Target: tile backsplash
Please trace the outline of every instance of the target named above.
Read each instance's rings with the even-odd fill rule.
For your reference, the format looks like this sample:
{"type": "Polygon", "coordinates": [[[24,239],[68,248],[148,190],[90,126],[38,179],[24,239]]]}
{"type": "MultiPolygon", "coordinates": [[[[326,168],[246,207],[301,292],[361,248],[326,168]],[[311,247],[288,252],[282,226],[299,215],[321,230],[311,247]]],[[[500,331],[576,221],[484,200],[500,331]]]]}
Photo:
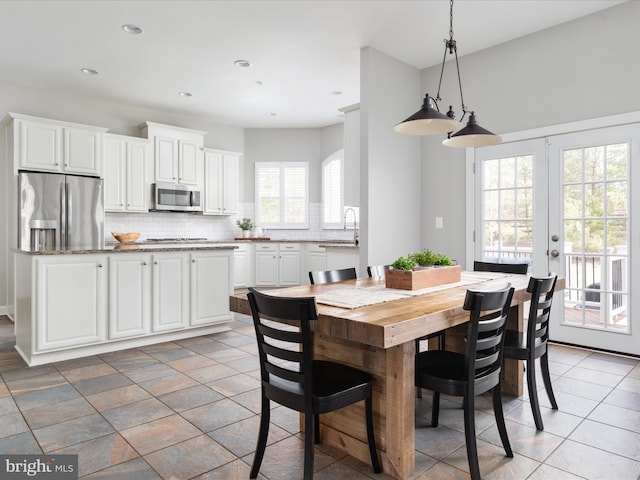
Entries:
{"type": "MultiPolygon", "coordinates": [[[[105,213],[105,242],[115,241],[110,232],[141,232],[139,241],[143,241],[149,238],[203,238],[216,241],[227,241],[239,236],[241,232],[235,221],[244,217],[254,218],[254,204],[239,204],[240,214],[232,216],[213,216],[168,212],[128,213],[105,213]]],[[[310,206],[310,228],[306,230],[267,230],[265,235],[275,240],[353,240],[353,231],[338,229],[324,230],[320,228],[320,210],[321,204],[313,202],[310,206]]]]}

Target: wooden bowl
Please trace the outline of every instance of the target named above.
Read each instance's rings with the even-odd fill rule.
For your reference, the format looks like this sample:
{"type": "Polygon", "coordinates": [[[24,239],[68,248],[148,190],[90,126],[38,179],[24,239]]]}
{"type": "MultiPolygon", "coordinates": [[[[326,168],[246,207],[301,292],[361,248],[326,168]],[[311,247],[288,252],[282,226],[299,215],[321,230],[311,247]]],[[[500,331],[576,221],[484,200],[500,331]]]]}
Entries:
{"type": "Polygon", "coordinates": [[[119,232],[112,232],[112,235],[118,242],[123,243],[133,243],[139,238],[140,234],[139,232],[125,232],[127,233],[119,232]]]}

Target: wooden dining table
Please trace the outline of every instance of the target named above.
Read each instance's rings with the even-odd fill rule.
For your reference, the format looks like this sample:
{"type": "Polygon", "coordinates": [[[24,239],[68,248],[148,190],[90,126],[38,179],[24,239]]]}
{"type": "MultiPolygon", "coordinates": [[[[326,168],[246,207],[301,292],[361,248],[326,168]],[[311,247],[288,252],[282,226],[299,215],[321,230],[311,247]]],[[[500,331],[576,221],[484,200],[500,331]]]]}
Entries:
{"type": "MultiPolygon", "coordinates": [[[[325,284],[300,286],[268,290],[268,294],[290,297],[316,297],[319,319],[313,322],[313,336],[314,358],[340,362],[368,372],[373,376],[374,425],[377,446],[385,473],[397,479],[407,479],[415,470],[415,400],[414,369],[415,339],[446,329],[447,348],[464,352],[464,337],[469,314],[462,308],[467,289],[480,290],[498,289],[508,282],[515,288],[509,319],[509,328],[523,330],[523,305],[531,298],[526,292],[529,276],[486,272],[462,272],[461,282],[414,292],[386,289],[384,279],[361,279],[325,284]]],[[[320,416],[322,443],[332,446],[366,463],[370,462],[364,418],[364,405],[357,404],[320,416]]],[[[503,393],[521,397],[523,386],[523,370],[521,361],[507,360],[503,370],[503,393]]],[[[241,293],[230,296],[230,307],[233,312],[250,315],[250,309],[246,294],[241,293]]],[[[564,279],[558,278],[556,290],[564,289],[564,279]]]]}

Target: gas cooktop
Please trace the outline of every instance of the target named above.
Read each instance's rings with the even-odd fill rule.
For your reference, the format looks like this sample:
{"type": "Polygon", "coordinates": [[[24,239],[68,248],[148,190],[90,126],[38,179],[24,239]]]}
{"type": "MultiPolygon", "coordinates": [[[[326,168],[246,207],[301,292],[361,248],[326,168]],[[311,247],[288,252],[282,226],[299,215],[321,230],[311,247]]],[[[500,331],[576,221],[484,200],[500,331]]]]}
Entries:
{"type": "Polygon", "coordinates": [[[148,238],[147,240],[151,242],[173,242],[173,243],[177,242],[198,241],[205,241],[208,239],[201,237],[186,237],[184,238],[148,238]]]}

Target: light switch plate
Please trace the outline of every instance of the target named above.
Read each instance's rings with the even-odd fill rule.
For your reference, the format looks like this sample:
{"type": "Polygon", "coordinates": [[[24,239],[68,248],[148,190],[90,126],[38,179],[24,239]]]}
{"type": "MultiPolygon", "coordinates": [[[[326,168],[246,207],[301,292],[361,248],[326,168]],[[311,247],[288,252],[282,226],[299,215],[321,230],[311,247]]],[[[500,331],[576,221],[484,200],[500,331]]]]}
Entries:
{"type": "Polygon", "coordinates": [[[438,229],[442,229],[443,227],[443,217],[435,217],[435,228],[438,229]]]}

